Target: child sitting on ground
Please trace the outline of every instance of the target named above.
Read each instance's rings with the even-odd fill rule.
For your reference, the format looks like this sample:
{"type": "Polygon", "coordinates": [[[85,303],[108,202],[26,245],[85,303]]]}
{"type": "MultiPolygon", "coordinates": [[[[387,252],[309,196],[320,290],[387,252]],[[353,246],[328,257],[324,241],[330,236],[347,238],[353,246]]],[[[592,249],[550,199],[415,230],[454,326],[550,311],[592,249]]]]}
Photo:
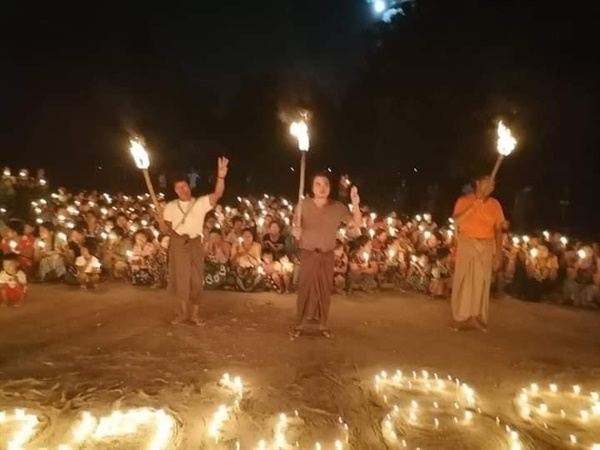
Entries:
{"type": "Polygon", "coordinates": [[[19,261],[18,256],[14,253],[9,253],[4,255],[3,261],[2,265],[3,269],[0,273],[0,304],[7,304],[14,307],[20,307],[24,299],[27,292],[27,278],[25,274],[22,270],[19,270],[19,261]]]}
{"type": "Polygon", "coordinates": [[[437,249],[435,261],[431,269],[430,294],[432,298],[446,298],[450,296],[452,285],[452,274],[449,263],[450,251],[446,248],[442,247],[437,249]]]}
{"type": "Polygon", "coordinates": [[[75,265],[77,268],[77,278],[82,289],[92,289],[96,288],[99,278],[101,270],[101,264],[98,258],[94,255],[96,248],[96,243],[94,238],[86,238],[85,243],[80,246],[80,256],[76,258],[75,265]]]}

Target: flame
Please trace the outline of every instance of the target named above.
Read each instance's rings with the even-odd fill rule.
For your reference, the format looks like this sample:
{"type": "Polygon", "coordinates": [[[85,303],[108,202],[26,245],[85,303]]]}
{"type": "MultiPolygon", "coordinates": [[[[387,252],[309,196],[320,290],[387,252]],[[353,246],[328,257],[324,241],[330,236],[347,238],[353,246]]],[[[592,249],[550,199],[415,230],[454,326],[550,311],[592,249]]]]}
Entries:
{"type": "Polygon", "coordinates": [[[300,151],[309,151],[310,141],[308,133],[308,125],[303,121],[299,122],[293,122],[290,127],[290,132],[298,141],[298,147],[300,151]]]}
{"type": "Polygon", "coordinates": [[[501,120],[498,125],[497,132],[498,136],[497,145],[497,150],[499,154],[503,156],[507,156],[511,154],[515,147],[517,142],[515,138],[512,135],[510,129],[505,126],[501,120]]]}
{"type": "Polygon", "coordinates": [[[138,139],[131,139],[130,142],[130,151],[134,159],[136,166],[140,169],[148,169],[150,164],[148,154],[143,145],[138,139]]]}

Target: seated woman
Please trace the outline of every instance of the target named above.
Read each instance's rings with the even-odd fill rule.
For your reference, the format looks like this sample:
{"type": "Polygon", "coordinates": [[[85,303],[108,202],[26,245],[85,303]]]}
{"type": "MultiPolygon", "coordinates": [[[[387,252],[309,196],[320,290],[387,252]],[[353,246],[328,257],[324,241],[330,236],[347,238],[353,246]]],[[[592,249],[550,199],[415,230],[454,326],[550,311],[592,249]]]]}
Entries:
{"type": "Polygon", "coordinates": [[[96,240],[92,238],[86,238],[84,244],[80,246],[80,256],[76,258],[75,265],[78,271],[77,276],[81,288],[86,289],[95,289],[100,278],[101,266],[99,259],[95,256],[96,250],[96,240]]]}
{"type": "Polygon", "coordinates": [[[280,261],[274,259],[274,255],[272,251],[268,249],[265,249],[262,254],[262,265],[266,279],[264,285],[265,289],[272,289],[281,294],[290,292],[291,281],[294,268],[293,265],[285,255],[280,261]]]}
{"type": "Polygon", "coordinates": [[[416,292],[425,293],[429,293],[431,277],[431,266],[428,255],[423,253],[411,255],[411,260],[410,262],[406,280],[409,287],[416,292]]]}
{"type": "Polygon", "coordinates": [[[26,234],[25,230],[27,225],[18,220],[10,220],[7,224],[3,238],[0,242],[0,249],[3,254],[16,253],[18,260],[20,269],[25,273],[27,277],[32,277],[33,273],[33,261],[35,240],[31,234],[26,234]]]}
{"type": "Polygon", "coordinates": [[[452,274],[450,266],[450,250],[441,246],[437,251],[434,262],[431,268],[431,278],[429,290],[431,297],[436,298],[447,298],[451,295],[452,281],[452,274]]]}
{"type": "Polygon", "coordinates": [[[245,228],[237,244],[233,246],[231,256],[231,267],[233,272],[235,287],[244,292],[250,292],[254,290],[262,280],[264,274],[264,270],[261,265],[261,247],[259,243],[255,242],[255,238],[253,230],[249,228],[245,228]]]}
{"type": "Polygon", "coordinates": [[[153,288],[162,288],[167,286],[168,266],[168,250],[170,238],[169,235],[159,235],[157,240],[153,243],[156,249],[154,257],[150,259],[150,269],[152,277],[154,281],[153,288]]]}
{"type": "Polygon", "coordinates": [[[111,278],[118,279],[123,279],[127,278],[129,274],[128,257],[128,252],[132,251],[133,245],[131,239],[127,236],[127,232],[123,230],[120,226],[116,226],[112,230],[108,238],[103,255],[103,265],[111,278]]]}
{"type": "Polygon", "coordinates": [[[154,256],[156,252],[156,248],[153,244],[148,234],[145,230],[137,230],[134,235],[134,243],[129,262],[133,286],[151,286],[154,282],[150,268],[154,256]]]}
{"type": "Polygon", "coordinates": [[[553,291],[554,283],[558,275],[558,260],[556,256],[550,253],[546,244],[540,244],[531,248],[526,258],[525,262],[526,278],[524,281],[524,293],[523,300],[538,302],[553,291]]]}
{"type": "Polygon", "coordinates": [[[281,225],[278,221],[274,220],[269,224],[269,233],[265,234],[263,238],[262,244],[263,250],[269,250],[272,254],[275,261],[278,261],[286,255],[286,240],[281,231],[281,225]]]}
{"type": "Polygon", "coordinates": [[[34,260],[38,266],[37,274],[39,280],[43,282],[60,280],[64,278],[67,273],[67,265],[70,264],[68,243],[65,236],[61,233],[57,233],[53,224],[49,222],[45,222],[39,226],[39,239],[36,241],[34,251],[34,260]]]}
{"type": "Polygon", "coordinates": [[[377,288],[377,283],[376,276],[378,272],[378,266],[377,262],[371,258],[371,242],[369,238],[363,235],[358,237],[353,243],[355,249],[350,253],[349,262],[349,291],[359,290],[369,292],[377,288]]]}
{"type": "Polygon", "coordinates": [[[576,262],[571,262],[570,266],[567,271],[567,279],[564,284],[563,290],[563,294],[565,301],[572,302],[575,306],[584,307],[596,307],[596,282],[598,268],[597,267],[597,258],[591,246],[583,246],[576,252],[577,256],[576,262]]]}
{"type": "Polygon", "coordinates": [[[204,284],[206,289],[216,289],[220,287],[226,282],[228,273],[228,263],[231,252],[231,248],[229,243],[225,241],[221,229],[217,228],[212,228],[209,233],[207,238],[204,243],[205,251],[204,284]]]}
{"type": "Polygon", "coordinates": [[[377,277],[379,286],[384,289],[392,289],[400,286],[405,272],[405,254],[397,237],[388,237],[380,251],[374,252],[374,256],[378,264],[379,271],[377,277]]]}

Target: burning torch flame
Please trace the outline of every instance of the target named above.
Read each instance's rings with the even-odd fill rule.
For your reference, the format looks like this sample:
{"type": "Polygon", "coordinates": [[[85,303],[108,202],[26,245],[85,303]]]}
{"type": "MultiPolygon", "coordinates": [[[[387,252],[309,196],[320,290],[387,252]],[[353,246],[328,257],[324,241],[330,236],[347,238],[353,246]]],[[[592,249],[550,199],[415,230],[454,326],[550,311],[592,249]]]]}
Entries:
{"type": "Polygon", "coordinates": [[[510,129],[505,126],[501,120],[498,125],[497,132],[498,136],[497,145],[497,150],[499,154],[503,156],[507,156],[511,154],[515,147],[517,142],[515,138],[512,135],[510,129]]]}
{"type": "Polygon", "coordinates": [[[148,154],[143,145],[138,139],[131,139],[130,142],[130,150],[135,162],[136,166],[140,169],[144,170],[149,168],[150,163],[148,154]]]}
{"type": "Polygon", "coordinates": [[[310,142],[308,131],[308,125],[303,121],[298,122],[293,122],[290,127],[290,132],[298,141],[298,146],[299,150],[307,152],[309,150],[310,142]]]}

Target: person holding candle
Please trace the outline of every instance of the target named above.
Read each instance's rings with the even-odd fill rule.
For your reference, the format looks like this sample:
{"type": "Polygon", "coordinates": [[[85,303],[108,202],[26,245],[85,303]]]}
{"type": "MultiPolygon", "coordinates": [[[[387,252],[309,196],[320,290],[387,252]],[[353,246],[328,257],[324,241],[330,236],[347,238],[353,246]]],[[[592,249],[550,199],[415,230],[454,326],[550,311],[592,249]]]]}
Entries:
{"type": "Polygon", "coordinates": [[[472,327],[483,331],[487,330],[490,291],[493,267],[499,267],[502,260],[502,229],[505,219],[501,204],[495,199],[490,197],[495,187],[495,183],[492,177],[486,175],[476,178],[474,193],[462,196],[456,201],[453,217],[458,233],[457,257],[452,290],[452,330],[457,331],[472,327]]]}
{"type": "Polygon", "coordinates": [[[326,174],[318,174],[312,179],[311,186],[312,195],[302,201],[300,220],[293,229],[293,234],[299,241],[300,267],[295,328],[291,335],[292,340],[301,337],[309,320],[319,319],[319,332],[326,338],[333,338],[332,334],[328,327],[328,322],[334,276],[334,250],[336,242],[336,236],[341,222],[353,223],[353,230],[360,230],[362,222],[360,207],[360,198],[356,186],[351,188],[350,195],[353,207],[352,215],[344,204],[330,199],[331,185],[326,174]]]}
{"type": "Polygon", "coordinates": [[[45,222],[39,226],[39,239],[35,242],[34,256],[34,260],[38,265],[38,277],[40,281],[53,281],[64,278],[67,273],[67,267],[66,254],[68,253],[67,242],[60,233],[56,233],[56,230],[53,224],[49,222],[45,222]]]}
{"type": "Polygon", "coordinates": [[[242,292],[252,292],[259,284],[262,280],[264,273],[261,266],[261,257],[262,249],[260,243],[256,242],[253,229],[249,228],[245,228],[237,244],[232,247],[231,254],[231,266],[234,278],[235,287],[242,292]]]}
{"type": "Polygon", "coordinates": [[[231,252],[231,247],[229,243],[224,240],[222,230],[218,228],[213,228],[208,235],[208,239],[205,239],[205,263],[204,284],[206,289],[219,289],[227,280],[229,272],[229,268],[228,264],[231,252]]]}
{"type": "Polygon", "coordinates": [[[27,292],[27,277],[25,273],[19,269],[19,257],[14,253],[9,253],[4,255],[2,262],[2,269],[0,272],[0,306],[4,304],[15,307],[21,306],[27,292]]]}
{"type": "Polygon", "coordinates": [[[204,249],[202,239],[202,234],[205,216],[217,203],[224,193],[226,176],[228,171],[228,158],[218,158],[216,186],[213,193],[197,198],[192,197],[191,188],[187,179],[181,177],[175,180],[174,189],[178,198],[170,202],[162,209],[158,211],[158,215],[161,231],[170,234],[168,278],[168,292],[177,299],[176,316],[172,324],[179,324],[189,320],[198,327],[203,325],[199,315],[200,305],[202,300],[203,286],[204,249]]]}
{"type": "Polygon", "coordinates": [[[95,289],[100,278],[101,264],[98,258],[94,255],[96,251],[97,244],[95,239],[89,237],[85,239],[84,244],[80,246],[80,256],[75,259],[75,266],[77,269],[77,278],[82,289],[95,289]]]}
{"type": "Polygon", "coordinates": [[[358,290],[360,291],[371,292],[377,288],[378,284],[376,277],[379,271],[379,267],[377,254],[373,252],[371,240],[367,236],[361,235],[352,242],[354,249],[350,252],[349,261],[348,283],[350,292],[358,290]]]}

